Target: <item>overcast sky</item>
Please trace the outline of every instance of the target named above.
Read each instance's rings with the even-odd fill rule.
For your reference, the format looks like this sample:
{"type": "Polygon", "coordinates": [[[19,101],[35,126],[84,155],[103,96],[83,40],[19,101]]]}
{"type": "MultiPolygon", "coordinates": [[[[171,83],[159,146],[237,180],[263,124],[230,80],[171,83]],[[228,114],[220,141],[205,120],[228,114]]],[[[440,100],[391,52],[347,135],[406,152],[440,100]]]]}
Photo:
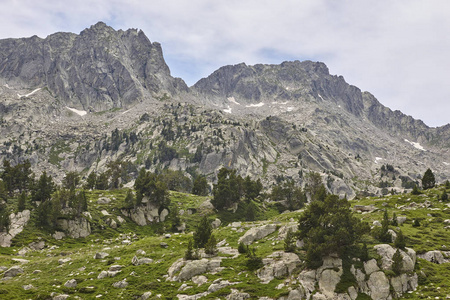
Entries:
{"type": "Polygon", "coordinates": [[[151,41],[156,41],[162,44],[164,55],[173,75],[183,78],[189,86],[222,66],[244,62],[250,65],[261,63],[277,64],[289,60],[310,60],[326,62],[331,74],[344,76],[347,82],[375,95],[379,101],[393,110],[399,110],[425,122],[428,126],[439,126],[450,123],[450,0],[371,0],[337,0],[276,0],[209,0],[79,0],[73,1],[51,0],[2,0],[0,14],[0,38],[39,36],[43,38],[52,33],[62,31],[78,33],[101,20],[115,29],[139,28],[143,30],[151,41]]]}

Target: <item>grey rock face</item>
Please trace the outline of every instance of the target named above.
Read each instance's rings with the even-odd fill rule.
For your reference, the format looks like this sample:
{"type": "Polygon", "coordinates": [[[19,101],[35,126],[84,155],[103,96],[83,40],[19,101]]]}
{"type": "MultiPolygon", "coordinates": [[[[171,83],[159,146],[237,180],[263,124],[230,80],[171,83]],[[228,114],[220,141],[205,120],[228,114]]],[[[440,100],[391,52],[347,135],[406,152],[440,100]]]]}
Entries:
{"type": "Polygon", "coordinates": [[[71,279],[67,281],[64,285],[65,287],[70,288],[75,288],[77,285],[77,281],[75,279],[71,279]]]}
{"type": "Polygon", "coordinates": [[[273,253],[266,258],[263,259],[264,267],[258,270],[257,273],[258,278],[260,279],[262,283],[266,284],[275,278],[281,278],[292,273],[295,268],[299,265],[301,261],[297,255],[293,253],[287,253],[280,251],[273,253]]]}
{"type": "Polygon", "coordinates": [[[55,33],[42,40],[36,36],[29,38],[0,40],[0,77],[5,78],[10,86],[35,87],[41,87],[46,86],[53,93],[59,96],[66,105],[85,110],[104,110],[116,107],[126,106],[136,101],[147,93],[160,94],[172,94],[178,91],[186,91],[187,87],[182,80],[171,78],[169,69],[164,61],[160,44],[150,42],[143,32],[133,29],[125,31],[117,31],[103,23],[99,22],[77,35],[70,33],[55,33]]]}
{"type": "Polygon", "coordinates": [[[0,232],[0,246],[3,247],[10,247],[13,238],[22,231],[25,225],[26,225],[30,218],[30,212],[29,210],[25,210],[21,212],[19,212],[16,214],[12,213],[9,217],[10,221],[9,229],[8,232],[0,232]]]}
{"type": "Polygon", "coordinates": [[[446,262],[446,261],[441,251],[437,250],[433,250],[435,251],[429,251],[423,254],[419,255],[418,256],[418,257],[434,263],[441,264],[446,262]]]}
{"type": "Polygon", "coordinates": [[[261,239],[272,233],[276,231],[277,227],[275,224],[267,224],[269,225],[264,225],[260,227],[254,227],[248,230],[243,236],[239,238],[238,242],[241,243],[241,242],[245,244],[245,245],[249,245],[254,242],[253,241],[261,239]]]}
{"type": "Polygon", "coordinates": [[[58,220],[58,224],[66,233],[67,234],[73,238],[79,238],[88,236],[91,232],[90,224],[86,219],[82,217],[79,217],[72,220],[68,219],[62,219],[58,220]]]}
{"type": "Polygon", "coordinates": [[[17,266],[14,266],[5,271],[4,276],[5,278],[10,277],[15,277],[20,274],[24,273],[23,269],[21,267],[17,266]]]}

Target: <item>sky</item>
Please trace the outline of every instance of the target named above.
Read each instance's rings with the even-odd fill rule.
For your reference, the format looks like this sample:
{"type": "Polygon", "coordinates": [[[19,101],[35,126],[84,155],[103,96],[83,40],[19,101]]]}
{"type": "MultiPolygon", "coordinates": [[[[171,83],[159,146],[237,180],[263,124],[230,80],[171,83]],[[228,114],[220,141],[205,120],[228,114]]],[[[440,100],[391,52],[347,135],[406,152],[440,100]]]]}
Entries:
{"type": "Polygon", "coordinates": [[[332,75],[342,75],[347,82],[373,94],[383,105],[422,120],[429,126],[434,127],[450,123],[450,1],[446,0],[281,0],[147,0],[80,0],[74,1],[52,0],[2,0],[0,15],[0,39],[36,36],[44,38],[50,34],[60,31],[78,33],[101,20],[116,30],[132,28],[142,29],[151,41],[161,43],[166,62],[171,70],[172,75],[184,79],[189,86],[224,65],[233,65],[243,62],[249,65],[258,64],[278,64],[284,61],[303,60],[321,61],[327,65],[332,75]]]}

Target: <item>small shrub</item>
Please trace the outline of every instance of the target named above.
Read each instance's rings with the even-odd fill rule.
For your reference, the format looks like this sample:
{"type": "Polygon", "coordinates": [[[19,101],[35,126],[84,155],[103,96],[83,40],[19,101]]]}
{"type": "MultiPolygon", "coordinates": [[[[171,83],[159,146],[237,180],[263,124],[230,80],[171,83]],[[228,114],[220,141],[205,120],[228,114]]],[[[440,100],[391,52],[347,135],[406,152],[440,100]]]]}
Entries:
{"type": "Polygon", "coordinates": [[[256,249],[254,248],[249,248],[248,250],[247,257],[246,266],[250,271],[254,271],[262,267],[263,267],[262,257],[256,255],[256,249]]]}
{"type": "Polygon", "coordinates": [[[185,253],[184,259],[187,260],[195,260],[199,259],[198,251],[193,249],[193,242],[191,238],[188,243],[188,247],[185,253]]]}
{"type": "Polygon", "coordinates": [[[238,252],[241,254],[246,254],[248,251],[248,246],[244,245],[243,241],[242,243],[241,241],[238,246],[238,252]]]}
{"type": "Polygon", "coordinates": [[[360,250],[360,254],[359,256],[360,260],[364,262],[368,261],[370,257],[369,258],[368,248],[367,250],[367,245],[368,244],[364,243],[360,250]]]}
{"type": "Polygon", "coordinates": [[[448,195],[445,190],[444,190],[441,195],[440,199],[445,202],[449,201],[448,200],[448,195]]]}
{"type": "Polygon", "coordinates": [[[412,226],[415,227],[420,227],[420,223],[418,219],[414,219],[412,226]]]}
{"type": "Polygon", "coordinates": [[[413,189],[411,193],[413,195],[420,195],[421,193],[417,186],[418,185],[414,185],[413,189]]]}
{"type": "Polygon", "coordinates": [[[292,229],[288,229],[286,236],[284,240],[284,248],[285,252],[294,252],[296,248],[296,236],[292,229]]]}

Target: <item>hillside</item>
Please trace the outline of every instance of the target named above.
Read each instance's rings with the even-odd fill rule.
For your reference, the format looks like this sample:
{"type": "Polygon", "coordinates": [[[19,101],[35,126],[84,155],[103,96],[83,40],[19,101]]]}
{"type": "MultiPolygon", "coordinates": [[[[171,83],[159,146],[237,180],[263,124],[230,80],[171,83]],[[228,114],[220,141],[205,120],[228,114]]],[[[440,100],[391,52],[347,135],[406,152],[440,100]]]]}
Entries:
{"type": "MultiPolygon", "coordinates": [[[[1,248],[1,266],[2,273],[16,265],[24,272],[0,282],[0,292],[5,299],[75,299],[106,298],[139,299],[144,293],[151,299],[196,299],[201,296],[207,299],[225,298],[230,299],[300,299],[298,295],[305,293],[305,297],[311,293],[305,276],[310,272],[305,266],[305,253],[301,247],[292,252],[283,252],[287,227],[296,228],[298,219],[303,210],[278,214],[269,203],[259,203],[261,221],[246,222],[241,220],[238,214],[223,214],[212,211],[207,204],[209,198],[174,192],[170,195],[172,204],[179,208],[181,221],[187,225],[185,231],[173,233],[170,229],[174,218],[169,217],[165,222],[140,227],[122,212],[123,202],[126,194],[125,190],[110,191],[92,191],[88,193],[88,220],[92,233],[84,238],[57,237],[36,227],[36,210],[32,210],[30,220],[14,239],[11,248],[1,248]],[[194,262],[211,261],[210,267],[196,267],[188,273],[180,271],[188,242],[204,214],[211,221],[215,220],[213,233],[217,240],[218,254],[194,262]],[[246,266],[247,256],[238,252],[238,240],[249,242],[264,263],[258,269],[250,270],[246,266]],[[259,228],[261,232],[249,239],[248,232],[259,228]]],[[[391,218],[394,212],[399,222],[397,226],[389,226],[397,233],[401,230],[406,238],[406,246],[414,249],[418,256],[414,271],[418,289],[402,295],[401,299],[425,299],[429,297],[443,299],[450,293],[448,282],[449,273],[448,264],[450,254],[447,248],[450,242],[448,233],[449,205],[435,199],[441,194],[441,188],[429,190],[424,194],[416,196],[408,194],[377,198],[367,198],[350,202],[356,215],[377,227],[376,222],[381,222],[385,208],[391,218]],[[369,207],[371,212],[357,213],[361,209],[369,207]],[[414,220],[419,220],[420,226],[414,227],[414,220]],[[438,259],[433,263],[424,259],[438,259]]],[[[369,260],[373,258],[382,269],[384,261],[373,247],[379,243],[372,235],[365,235],[364,240],[369,250],[369,260]]],[[[323,282],[319,281],[318,292],[330,297],[337,282],[323,282]]],[[[375,265],[354,263],[356,267],[369,274],[379,267],[375,265]]],[[[397,290],[392,271],[385,270],[385,274],[389,279],[388,290],[397,290]]],[[[339,260],[335,258],[323,264],[332,263],[328,267],[340,274],[339,260]]],[[[377,288],[372,290],[370,285],[363,290],[380,300],[375,291],[384,289],[379,281],[377,288]]],[[[348,287],[356,285],[356,281],[346,282],[348,287]]],[[[17,203],[12,198],[7,204],[13,206],[17,203]]],[[[364,299],[362,294],[356,299],[364,299]]]]}

